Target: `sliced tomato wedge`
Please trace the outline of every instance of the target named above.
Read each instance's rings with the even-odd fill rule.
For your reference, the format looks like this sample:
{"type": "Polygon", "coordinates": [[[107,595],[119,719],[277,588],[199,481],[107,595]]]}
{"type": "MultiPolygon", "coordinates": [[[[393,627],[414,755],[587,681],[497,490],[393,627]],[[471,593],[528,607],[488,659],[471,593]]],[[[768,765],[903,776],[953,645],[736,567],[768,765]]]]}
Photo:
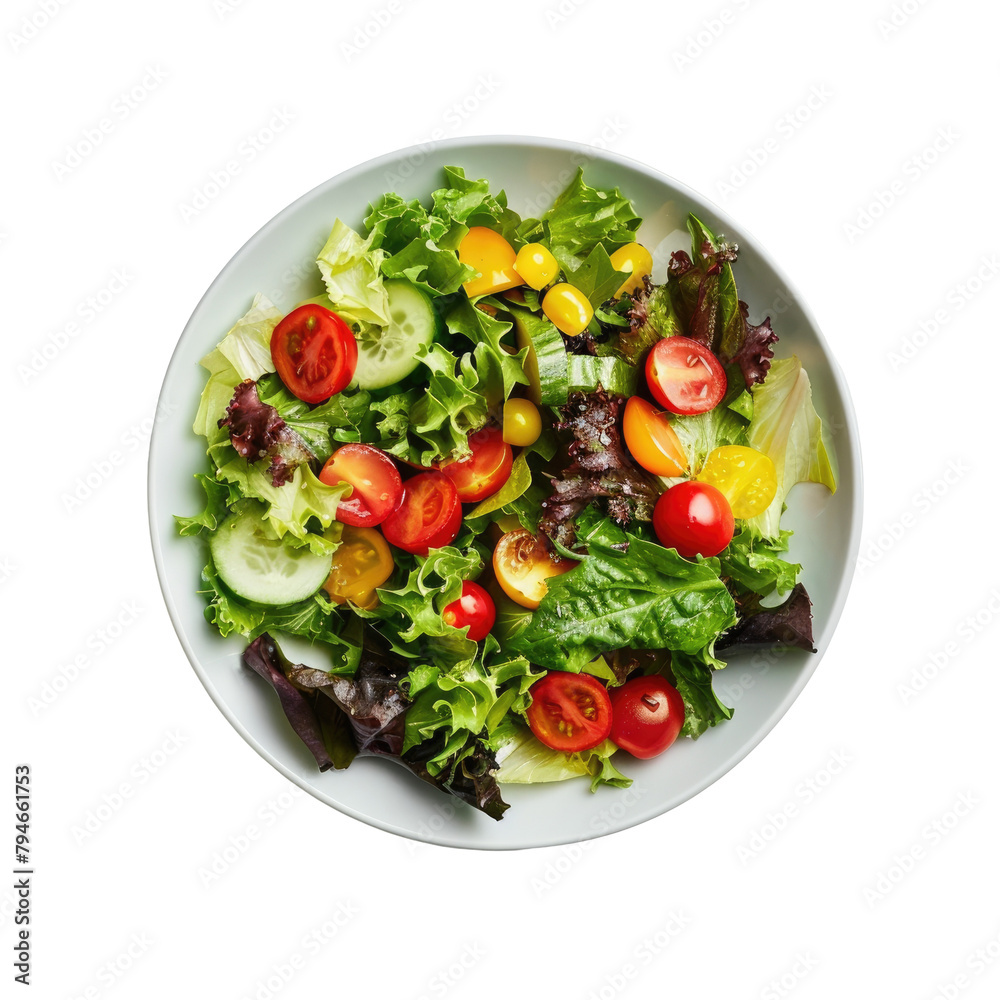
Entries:
{"type": "Polygon", "coordinates": [[[472,454],[468,458],[441,465],[439,470],[455,484],[461,501],[465,503],[476,503],[496,493],[506,482],[510,475],[513,461],[512,447],[503,440],[503,433],[500,428],[490,427],[470,434],[468,441],[472,454]]]}
{"type": "Polygon", "coordinates": [[[358,348],[353,333],[340,316],[319,304],[305,304],[295,309],[282,319],[274,329],[271,340],[271,356],[277,372],[285,386],[298,398],[309,403],[319,403],[344,389],[350,382],[357,366],[358,348]]]}
{"type": "Polygon", "coordinates": [[[724,397],[727,385],[725,373],[720,362],[710,350],[691,338],[680,336],[673,336],[659,340],[650,351],[646,364],[646,375],[650,392],[662,406],[674,413],[688,415],[706,412],[714,408],[724,397]]]}
{"type": "Polygon", "coordinates": [[[358,443],[349,443],[341,446],[327,461],[319,475],[320,481],[332,486],[345,482],[353,487],[351,495],[338,503],[337,521],[356,527],[373,527],[382,523],[401,501],[403,493],[402,479],[394,463],[386,453],[375,447],[358,443]]]}
{"type": "Polygon", "coordinates": [[[440,472],[431,470],[417,475],[403,483],[402,501],[382,524],[383,536],[393,545],[413,554],[426,555],[429,549],[451,544],[460,529],[462,512],[457,490],[451,480],[440,472]]]}
{"type": "Polygon", "coordinates": [[[605,687],[591,675],[558,671],[551,671],[530,687],[531,703],[526,713],[531,730],[540,741],[550,748],[567,752],[577,752],[593,748],[609,737],[612,725],[612,710],[610,697],[605,687]]]}

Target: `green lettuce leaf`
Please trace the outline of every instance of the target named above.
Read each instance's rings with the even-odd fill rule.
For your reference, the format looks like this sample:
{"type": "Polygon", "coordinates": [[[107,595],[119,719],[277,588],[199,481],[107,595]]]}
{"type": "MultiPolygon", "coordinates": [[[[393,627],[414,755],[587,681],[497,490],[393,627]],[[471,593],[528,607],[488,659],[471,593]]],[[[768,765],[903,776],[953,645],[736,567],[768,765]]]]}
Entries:
{"type": "Polygon", "coordinates": [[[384,326],[389,324],[388,299],[380,272],[380,268],[386,256],[384,251],[373,247],[371,237],[365,239],[338,218],[326,243],[318,255],[317,262],[329,296],[337,311],[345,320],[384,326]]]}
{"type": "Polygon", "coordinates": [[[512,631],[506,649],[527,656],[536,664],[551,669],[578,671],[598,654],[624,647],[679,650],[694,653],[715,639],[719,633],[736,622],[734,601],[719,577],[718,559],[687,561],[672,550],[620,530],[606,519],[583,539],[588,554],[575,568],[549,581],[546,596],[522,629],[512,631]]]}
{"type": "Polygon", "coordinates": [[[694,653],[675,651],[671,654],[670,669],[675,685],[685,704],[685,721],[680,735],[696,738],[709,728],[733,717],[732,709],[724,705],[717,697],[712,685],[713,670],[725,667],[725,663],[713,656],[709,645],[694,653]]]}
{"type": "Polygon", "coordinates": [[[764,537],[777,538],[779,533],[779,520],[787,494],[796,483],[808,481],[825,485],[832,491],[836,491],[836,477],[832,452],[828,450],[825,442],[822,422],[813,405],[810,381],[798,358],[794,357],[772,361],[766,380],[753,387],[753,417],[747,429],[747,440],[750,446],[767,455],[774,463],[778,484],[777,495],[765,512],[747,522],[764,537]]]}
{"type": "Polygon", "coordinates": [[[612,251],[635,240],[635,233],[641,222],[631,202],[621,194],[618,188],[600,189],[591,187],[584,182],[582,166],[574,178],[537,223],[530,221],[522,225],[518,235],[526,242],[539,239],[544,242],[563,267],[578,268],[590,252],[600,243],[612,251]]]}
{"type": "Polygon", "coordinates": [[[716,448],[728,445],[746,445],[749,420],[748,412],[752,412],[751,398],[744,386],[738,370],[732,366],[726,369],[727,381],[727,391],[722,401],[715,407],[707,412],[690,416],[675,415],[671,419],[671,424],[681,443],[688,461],[689,472],[693,477],[700,471],[708,455],[716,448]]]}
{"type": "Polygon", "coordinates": [[[582,776],[590,777],[592,791],[604,783],[625,789],[633,782],[618,770],[609,758],[619,749],[609,740],[590,750],[577,753],[567,753],[551,749],[540,742],[526,727],[507,721],[494,736],[492,742],[496,750],[497,761],[500,767],[495,778],[502,784],[555,782],[582,776]]]}
{"type": "Polygon", "coordinates": [[[230,484],[218,481],[203,473],[196,473],[195,477],[199,482],[206,495],[206,505],[202,511],[192,516],[173,515],[180,536],[196,535],[206,531],[212,532],[229,513],[231,507],[243,499],[239,491],[230,484]]]}
{"type": "Polygon", "coordinates": [[[236,322],[216,348],[203,358],[199,363],[209,371],[209,377],[201,396],[193,428],[196,434],[206,437],[210,445],[228,439],[228,431],[219,428],[218,421],[225,416],[227,407],[232,399],[235,386],[246,379],[256,379],[274,370],[270,352],[270,339],[274,328],[283,316],[266,296],[257,293],[249,310],[236,322]]]}
{"type": "Polygon", "coordinates": [[[797,581],[802,566],[787,561],[780,555],[788,550],[791,531],[783,530],[773,539],[763,538],[750,528],[744,528],[735,534],[729,545],[719,556],[722,575],[733,580],[739,589],[752,592],[763,597],[775,591],[784,592],[791,590],[797,581]]]}
{"type": "Polygon", "coordinates": [[[237,632],[251,640],[264,633],[275,631],[303,637],[313,642],[325,644],[317,649],[317,655],[329,654],[329,665],[323,664],[323,670],[337,674],[351,674],[357,666],[362,648],[360,619],[345,614],[319,594],[299,602],[281,607],[270,607],[243,600],[229,591],[218,575],[210,558],[202,573],[202,587],[198,593],[206,599],[205,617],[224,637],[237,632]]]}

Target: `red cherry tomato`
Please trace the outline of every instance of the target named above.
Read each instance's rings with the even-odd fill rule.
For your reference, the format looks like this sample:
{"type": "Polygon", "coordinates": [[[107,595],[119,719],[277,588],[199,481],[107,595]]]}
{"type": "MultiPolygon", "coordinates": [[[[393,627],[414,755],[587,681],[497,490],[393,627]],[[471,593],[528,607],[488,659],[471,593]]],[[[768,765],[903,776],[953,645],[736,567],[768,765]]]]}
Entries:
{"type": "Polygon", "coordinates": [[[696,414],[711,410],[719,403],[725,394],[727,383],[722,365],[710,350],[694,340],[683,336],[675,336],[662,339],[656,343],[649,353],[646,364],[646,376],[650,391],[659,403],[672,412],[684,415],[696,414]]]}
{"type": "Polygon", "coordinates": [[[356,527],[373,527],[381,524],[402,500],[403,488],[401,477],[391,458],[379,449],[365,444],[349,443],[340,447],[326,462],[318,477],[320,481],[334,487],[344,481],[353,487],[352,494],[338,504],[337,521],[356,527]]]}
{"type": "Polygon", "coordinates": [[[617,746],[638,758],[647,759],[658,755],[664,751],[677,739],[684,722],[684,704],[679,692],[662,677],[653,675],[634,678],[610,692],[613,717],[610,738],[617,746]]]}
{"type": "Polygon", "coordinates": [[[461,501],[465,503],[476,503],[496,493],[510,477],[513,459],[511,446],[504,441],[502,429],[490,427],[469,435],[469,443],[472,453],[470,457],[442,465],[439,469],[455,484],[461,501]]]}
{"type": "Polygon", "coordinates": [[[402,499],[399,505],[382,524],[383,536],[393,545],[413,554],[426,555],[429,549],[449,544],[456,538],[461,525],[461,506],[456,488],[449,478],[436,471],[426,471],[404,482],[402,499]]]}
{"type": "Polygon", "coordinates": [[[715,487],[697,481],[686,481],[671,487],[658,499],[653,512],[653,526],[658,539],[665,547],[674,547],[682,557],[691,558],[697,555],[708,557],[717,555],[727,547],[733,536],[735,524],[731,508],[724,495],[715,487]]]}
{"type": "Polygon", "coordinates": [[[479,585],[472,581],[464,581],[460,598],[445,607],[442,617],[446,623],[458,629],[469,627],[467,637],[477,642],[484,640],[494,625],[496,617],[496,606],[489,594],[479,585]]]}
{"type": "Polygon", "coordinates": [[[317,304],[306,304],[295,309],[281,320],[274,329],[271,340],[271,356],[277,372],[285,386],[298,398],[309,403],[320,403],[345,388],[354,376],[358,357],[357,343],[351,330],[337,314],[317,304]]]}
{"type": "Polygon", "coordinates": [[[610,698],[604,686],[591,675],[551,671],[529,688],[532,700],[526,714],[532,732],[543,743],[553,749],[569,752],[577,752],[595,747],[608,737],[612,726],[612,711],[610,698]]]}

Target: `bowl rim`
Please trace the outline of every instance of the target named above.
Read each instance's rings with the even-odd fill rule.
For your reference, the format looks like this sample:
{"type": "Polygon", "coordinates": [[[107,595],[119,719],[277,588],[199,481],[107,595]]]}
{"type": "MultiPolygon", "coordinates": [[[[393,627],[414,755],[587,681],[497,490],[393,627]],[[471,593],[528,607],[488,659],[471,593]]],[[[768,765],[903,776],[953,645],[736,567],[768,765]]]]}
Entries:
{"type": "Polygon", "coordinates": [[[847,440],[851,466],[850,530],[844,566],[821,635],[815,637],[816,651],[782,700],[774,705],[764,721],[736,751],[686,789],[682,797],[627,813],[607,829],[579,837],[562,834],[544,835],[530,843],[516,844],[447,840],[407,829],[344,804],[314,786],[277,759],[250,733],[220,695],[188,639],[180,613],[169,591],[159,531],[161,513],[153,486],[154,465],[162,445],[161,420],[154,419],[147,464],[147,507],[151,543],[158,582],[173,629],[194,671],[218,709],[240,736],[269,764],[304,791],[351,818],[403,838],[442,847],[475,850],[521,850],[559,846],[603,837],[635,827],[687,803],[730,771],[768,735],[793,704],[821,662],[842,615],[856,573],[863,519],[863,469],[857,418],[847,380],[813,312],[777,260],[747,227],[737,224],[724,209],[687,184],[639,160],[582,142],[530,135],[500,134],[450,137],[418,143],[373,157],[323,180],[278,211],[243,243],[210,283],[190,315],[167,362],[155,412],[160,414],[167,382],[180,348],[217,286],[249,249],[266,240],[284,217],[302,205],[360,175],[400,163],[419,154],[425,158],[468,147],[520,145],[578,155],[634,170],[676,190],[693,205],[707,206],[729,231],[739,232],[741,245],[747,245],[775,273],[796,303],[818,343],[844,408],[845,428],[837,443],[847,440]]]}

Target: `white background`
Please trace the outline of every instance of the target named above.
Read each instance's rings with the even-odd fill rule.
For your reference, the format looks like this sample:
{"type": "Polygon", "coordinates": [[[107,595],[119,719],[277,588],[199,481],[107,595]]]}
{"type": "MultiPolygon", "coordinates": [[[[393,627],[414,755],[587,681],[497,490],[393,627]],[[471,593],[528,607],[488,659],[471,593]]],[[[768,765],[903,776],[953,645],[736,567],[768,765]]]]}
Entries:
{"type": "MultiPolygon", "coordinates": [[[[4,110],[0,259],[4,280],[6,367],[2,564],[5,640],[2,774],[10,794],[15,763],[33,766],[33,987],[42,998],[123,997],[506,996],[558,991],[560,996],[933,997],[995,997],[999,982],[997,749],[996,405],[997,271],[996,8],[981,1],[811,4],[774,0],[702,5],[651,2],[475,5],[429,0],[351,7],[311,0],[183,0],[173,3],[14,1],[0,16],[4,110]],[[863,434],[866,492],[862,558],[840,629],[815,676],[784,720],[746,760],[692,801],[646,825],[581,847],[492,853],[419,846],[354,822],[296,790],[245,745],[211,702],[185,660],[162,605],[147,538],[145,452],[159,385],[176,339],[204,289],[248,236],[295,197],[350,165],[435,135],[526,133],[597,143],[652,165],[704,192],[760,238],[812,306],[849,381],[863,434]],[[194,216],[181,209],[233,158],[241,170],[194,216]],[[283,119],[287,123],[250,157],[245,142],[283,119]],[[79,480],[98,470],[99,484],[83,502],[71,502],[79,480]],[[108,127],[88,155],[79,155],[104,118],[108,127]]],[[[12,979],[13,889],[0,887],[4,982],[12,979]]],[[[13,794],[7,795],[0,858],[13,869],[13,794]]]]}

